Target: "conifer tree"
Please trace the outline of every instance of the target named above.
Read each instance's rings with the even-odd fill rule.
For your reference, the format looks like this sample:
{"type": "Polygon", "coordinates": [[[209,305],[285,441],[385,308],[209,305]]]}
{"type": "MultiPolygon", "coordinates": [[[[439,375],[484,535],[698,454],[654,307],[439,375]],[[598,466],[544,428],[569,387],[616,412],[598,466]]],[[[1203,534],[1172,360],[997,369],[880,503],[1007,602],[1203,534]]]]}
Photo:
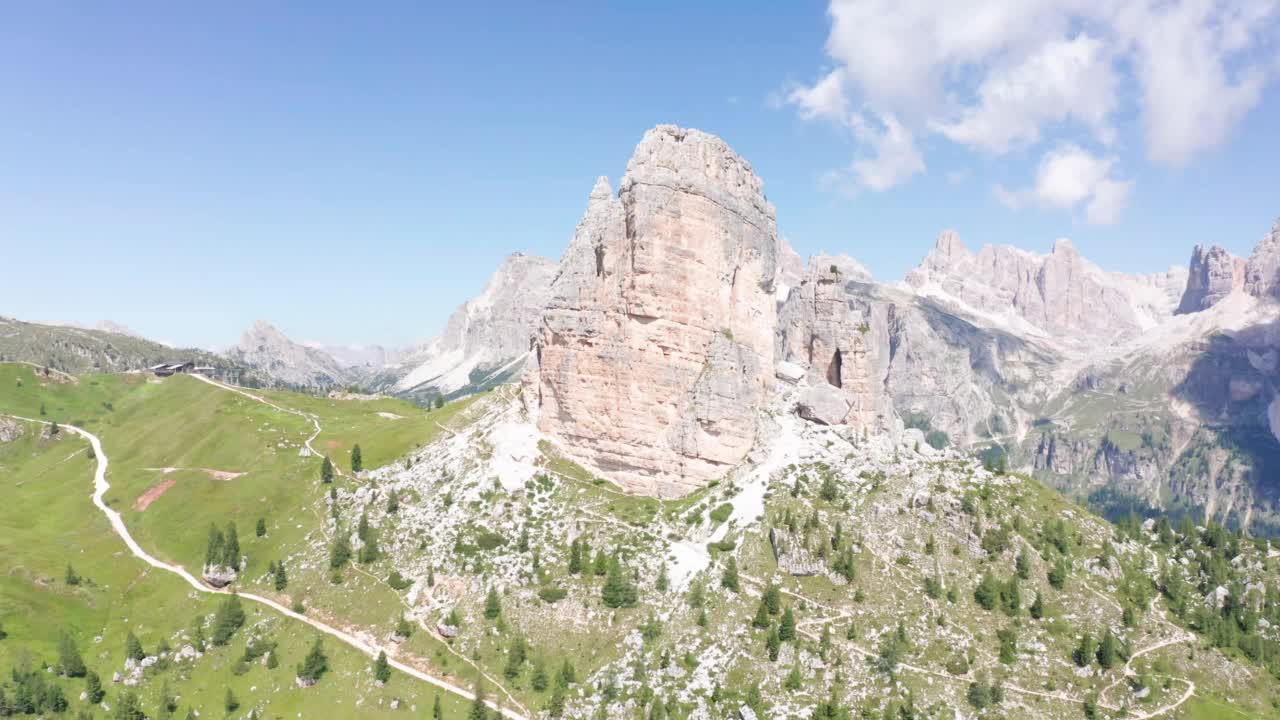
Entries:
{"type": "Polygon", "coordinates": [[[761,629],[769,627],[772,624],[766,603],[762,600],[754,617],[752,623],[753,627],[761,629]]]}
{"type": "Polygon", "coordinates": [[[1081,638],[1077,647],[1072,654],[1072,658],[1076,665],[1080,667],[1087,667],[1093,662],[1096,649],[1094,642],[1090,633],[1086,632],[1081,638]]]}
{"type": "Polygon", "coordinates": [[[265,537],[267,533],[267,526],[264,518],[259,518],[256,523],[255,532],[256,537],[265,537]]]}
{"type": "Polygon", "coordinates": [[[570,546],[568,566],[568,572],[572,575],[576,575],[580,573],[582,569],[582,547],[580,539],[574,539],[570,546]]]}
{"type": "Polygon", "coordinates": [[[102,686],[100,678],[96,672],[89,670],[85,674],[86,682],[86,700],[91,704],[99,704],[105,696],[105,691],[102,686]]]}
{"type": "Polygon", "coordinates": [[[224,700],[224,707],[228,715],[238,709],[240,705],[239,701],[230,688],[227,688],[224,700]]]}
{"type": "Polygon", "coordinates": [[[386,514],[397,514],[400,504],[398,493],[392,491],[389,495],[386,510],[386,514]]]}
{"type": "Polygon", "coordinates": [[[409,622],[402,614],[398,621],[394,632],[396,636],[403,638],[407,638],[411,636],[413,631],[412,625],[409,622]]]}
{"type": "Polygon", "coordinates": [[[1108,670],[1116,664],[1119,654],[1119,644],[1112,631],[1108,628],[1098,646],[1096,655],[1100,667],[1104,670],[1108,670]]]}
{"type": "Polygon", "coordinates": [[[605,576],[609,570],[609,559],[605,554],[602,548],[596,552],[593,564],[593,572],[596,576],[601,577],[605,576]]]}
{"type": "Polygon", "coordinates": [[[529,551],[529,539],[530,541],[528,525],[526,524],[521,527],[521,532],[518,538],[517,547],[518,552],[524,553],[529,551]]]}
{"type": "Polygon", "coordinates": [[[335,474],[334,467],[331,460],[326,456],[323,460],[320,472],[320,476],[321,482],[326,484],[333,483],[335,474]]]}
{"type": "Polygon", "coordinates": [[[792,610],[789,606],[784,612],[778,628],[778,636],[781,641],[791,641],[795,639],[796,635],[796,621],[792,610]]]}
{"type": "Polygon", "coordinates": [[[666,563],[663,563],[660,569],[659,575],[655,584],[655,588],[658,592],[665,593],[669,587],[669,580],[666,563]]]}
{"type": "Polygon", "coordinates": [[[327,659],[323,651],[322,638],[317,638],[304,660],[298,667],[296,675],[306,683],[315,683],[328,670],[327,659]]]}
{"type": "Polygon", "coordinates": [[[225,555],[225,538],[222,532],[215,525],[211,524],[209,531],[205,562],[206,566],[215,566],[220,564],[225,555]]]}
{"type": "Polygon", "coordinates": [[[1023,580],[1029,580],[1031,567],[1025,549],[1016,556],[1015,563],[1015,570],[1017,577],[1023,580]]]}
{"type": "Polygon", "coordinates": [[[484,618],[491,620],[497,619],[501,614],[502,609],[500,599],[496,589],[491,586],[486,596],[484,610],[484,618]]]}
{"type": "Polygon", "coordinates": [[[64,632],[59,643],[59,664],[62,674],[71,678],[86,677],[87,669],[79,651],[70,635],[64,632]]]}
{"type": "Polygon", "coordinates": [[[352,552],[349,537],[340,527],[335,534],[333,546],[331,547],[330,562],[331,569],[336,570],[340,569],[346,565],[350,560],[352,552]]]}
{"type": "Polygon", "coordinates": [[[1038,620],[1044,618],[1044,607],[1041,594],[1037,591],[1032,604],[1029,609],[1031,617],[1038,620]]]}
{"type": "Polygon", "coordinates": [[[721,582],[721,586],[736,593],[739,591],[740,587],[736,557],[730,556],[726,562],[725,568],[722,575],[721,582]]]}
{"type": "Polygon", "coordinates": [[[439,692],[435,693],[432,709],[432,720],[443,720],[443,710],[439,692]]]}
{"type": "Polygon", "coordinates": [[[276,565],[274,576],[274,587],[276,591],[282,591],[286,589],[288,584],[288,580],[287,573],[284,562],[280,561],[276,565]]]}
{"type": "Polygon", "coordinates": [[[81,577],[76,572],[70,563],[67,564],[65,575],[65,581],[68,586],[78,586],[81,582],[81,577]]]}
{"type": "Polygon", "coordinates": [[[391,668],[384,651],[380,651],[378,656],[375,661],[374,666],[374,675],[376,680],[384,684],[389,681],[391,674],[391,668]]]}
{"type": "Polygon", "coordinates": [[[360,473],[363,469],[362,451],[359,444],[355,444],[351,451],[351,469],[353,473],[360,473]]]}
{"type": "Polygon", "coordinates": [[[762,601],[769,615],[777,615],[781,610],[782,597],[780,588],[775,583],[771,583],[765,590],[762,596],[762,601]]]}
{"type": "Polygon", "coordinates": [[[129,631],[126,640],[126,655],[129,659],[140,661],[144,659],[146,655],[139,640],[133,632],[129,631]]]}
{"type": "Polygon", "coordinates": [[[237,594],[233,592],[219,607],[214,616],[213,628],[211,638],[211,642],[216,646],[226,645],[234,635],[244,624],[247,619],[241,603],[237,594]]]}
{"type": "Polygon", "coordinates": [[[766,638],[766,647],[767,655],[770,661],[777,661],[780,652],[781,642],[778,630],[775,628],[771,628],[766,638]]]}
{"type": "Polygon", "coordinates": [[[638,591],[624,573],[619,555],[615,552],[612,558],[607,561],[607,575],[605,583],[602,589],[602,600],[607,607],[614,608],[632,607],[636,604],[638,597],[638,591]]]}
{"type": "Polygon", "coordinates": [[[226,542],[224,550],[224,555],[219,564],[238,571],[240,566],[241,558],[241,553],[236,526],[232,521],[228,525],[226,533],[226,542]]]}
{"type": "Polygon", "coordinates": [[[468,714],[468,720],[488,720],[488,710],[485,701],[485,694],[483,686],[478,682],[474,691],[474,699],[468,714]]]}
{"type": "Polygon", "coordinates": [[[984,573],[974,592],[974,597],[976,602],[982,607],[987,610],[992,610],[1000,600],[1001,594],[999,584],[989,570],[984,573]]]}

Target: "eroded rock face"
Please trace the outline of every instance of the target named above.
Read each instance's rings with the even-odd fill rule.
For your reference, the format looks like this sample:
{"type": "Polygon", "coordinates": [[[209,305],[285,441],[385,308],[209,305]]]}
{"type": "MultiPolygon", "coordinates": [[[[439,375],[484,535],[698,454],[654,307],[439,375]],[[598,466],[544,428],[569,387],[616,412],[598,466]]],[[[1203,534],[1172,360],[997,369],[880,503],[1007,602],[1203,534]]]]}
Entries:
{"type": "Polygon", "coordinates": [[[22,435],[22,425],[18,422],[4,417],[0,417],[0,444],[12,442],[22,435]]]}
{"type": "Polygon", "coordinates": [[[1280,298],[1280,220],[1277,220],[1271,229],[1257,245],[1247,263],[1245,271],[1245,290],[1256,297],[1280,298]]]}
{"type": "Polygon", "coordinates": [[[1244,260],[1235,257],[1225,249],[1216,245],[1206,249],[1199,245],[1194,248],[1189,265],[1189,274],[1186,287],[1177,311],[1178,314],[1194,313],[1211,307],[1230,293],[1244,288],[1246,269],[1244,260]]]}
{"type": "Polygon", "coordinates": [[[535,338],[535,364],[525,376],[525,397],[541,428],[570,456],[636,492],[668,497],[684,494],[720,476],[743,459],[755,440],[757,415],[772,381],[778,244],[774,211],[749,165],[718,138],[696,130],[661,125],[645,134],[629,163],[616,198],[602,177],[591,193],[588,208],[563,259],[535,338]]]}
{"type": "Polygon", "coordinates": [[[1006,246],[985,246],[976,254],[968,250],[954,231],[944,231],[921,265],[907,274],[904,281],[920,293],[963,304],[967,308],[1010,323],[1011,330],[1034,330],[1068,342],[1086,343],[1134,335],[1171,315],[1186,284],[1186,274],[1180,269],[1149,275],[1133,275],[1104,271],[1083,258],[1068,239],[1057,240],[1048,255],[1041,255],[1006,246]]]}

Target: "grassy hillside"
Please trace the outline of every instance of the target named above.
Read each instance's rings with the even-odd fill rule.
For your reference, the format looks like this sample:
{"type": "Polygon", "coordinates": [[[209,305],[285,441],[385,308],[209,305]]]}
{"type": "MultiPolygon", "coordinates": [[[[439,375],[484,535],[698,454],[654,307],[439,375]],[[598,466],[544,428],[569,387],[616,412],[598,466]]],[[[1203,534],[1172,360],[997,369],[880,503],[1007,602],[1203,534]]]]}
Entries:
{"type": "MultiPolygon", "coordinates": [[[[198,575],[204,562],[209,525],[236,524],[246,561],[241,578],[260,576],[272,561],[295,555],[322,526],[326,488],[319,483],[319,458],[299,455],[303,440],[314,431],[310,421],[187,376],[160,380],[140,375],[49,377],[30,365],[0,365],[0,412],[76,423],[99,435],[111,460],[107,503],[121,511],[136,540],[159,558],[179,562],[198,575]],[[267,534],[257,538],[254,525],[262,518],[267,534]]],[[[180,582],[131,558],[90,501],[93,465],[86,445],[66,431],[49,439],[36,424],[25,424],[20,439],[0,446],[0,478],[11,501],[0,515],[0,526],[16,529],[0,538],[7,562],[0,600],[0,622],[9,634],[0,645],[0,668],[56,662],[56,649],[64,627],[71,629],[89,664],[107,679],[109,699],[119,688],[110,684],[111,673],[123,670],[124,636],[132,629],[149,651],[163,639],[176,651],[189,641],[190,623],[198,614],[211,612],[218,602],[193,593],[180,582]],[[67,562],[85,579],[78,587],[64,582],[67,562]]],[[[281,668],[270,672],[256,664],[247,674],[234,675],[248,629],[231,645],[143,682],[144,708],[165,681],[191,706],[208,712],[222,707],[224,682],[242,699],[241,716],[254,707],[268,716],[348,717],[380,715],[369,703],[388,713],[391,700],[425,709],[436,692],[417,680],[397,678],[385,689],[374,688],[368,661],[331,638],[325,642],[334,669],[331,679],[305,691],[293,686],[293,665],[304,655],[316,633],[247,603],[251,631],[280,643],[281,668]]],[[[435,433],[392,433],[386,438],[371,421],[362,425],[362,413],[385,411],[383,404],[325,402],[315,408],[323,420],[343,418],[373,450],[370,462],[394,458],[435,433]]],[[[291,584],[281,598],[344,627],[362,621],[326,604],[309,586],[329,588],[328,573],[290,565],[291,584]]],[[[281,394],[272,401],[318,402],[313,398],[281,394]]],[[[377,620],[388,627],[400,616],[388,608],[377,620]]],[[[376,590],[354,606],[379,605],[376,590]]],[[[79,685],[67,681],[68,697],[79,697],[79,685]]],[[[460,700],[448,699],[445,707],[461,713],[460,700]]],[[[444,420],[460,408],[435,411],[444,420]]],[[[398,402],[393,409],[406,413],[414,407],[398,402]]],[[[469,688],[474,678],[463,675],[457,682],[469,688]]],[[[394,591],[382,584],[382,591],[395,603],[394,591]]]]}
{"type": "MultiPolygon", "coordinates": [[[[58,665],[61,638],[69,636],[89,668],[102,676],[108,706],[116,706],[125,691],[136,691],[148,716],[156,718],[162,687],[178,698],[178,718],[190,708],[212,717],[223,716],[226,688],[230,688],[242,706],[233,718],[255,710],[263,717],[398,717],[415,705],[423,716],[437,693],[422,683],[398,676],[382,689],[375,685],[367,658],[329,638],[323,643],[332,670],[314,687],[303,689],[294,684],[294,670],[314,641],[317,633],[246,602],[247,622],[225,647],[211,647],[198,658],[184,659],[174,654],[193,644],[193,626],[203,615],[206,624],[220,601],[194,592],[177,578],[152,569],[129,555],[90,500],[93,464],[88,444],[65,432],[51,439],[35,424],[24,424],[23,435],[14,442],[0,445],[0,491],[6,499],[0,506],[0,570],[0,624],[7,636],[0,642],[0,661],[8,699],[16,695],[9,671],[58,665]],[[132,631],[149,654],[158,654],[164,643],[171,647],[133,688],[112,681],[113,673],[126,671],[126,636],[132,631]],[[247,642],[255,636],[277,643],[278,667],[269,670],[262,661],[240,664],[247,642]],[[81,579],[75,586],[67,583],[68,564],[81,579]],[[389,706],[396,700],[403,710],[393,711],[389,706]]],[[[107,711],[79,699],[86,681],[41,673],[48,683],[61,687],[70,705],[68,716],[84,709],[97,718],[112,717],[107,711]]],[[[466,709],[460,700],[444,696],[448,717],[460,717],[466,709]]]]}
{"type": "Polygon", "coordinates": [[[164,362],[179,360],[192,360],[199,364],[224,369],[232,369],[232,363],[219,355],[204,350],[173,348],[135,336],[96,330],[25,322],[0,316],[0,362],[23,362],[75,374],[115,372],[143,369],[164,362]]]}

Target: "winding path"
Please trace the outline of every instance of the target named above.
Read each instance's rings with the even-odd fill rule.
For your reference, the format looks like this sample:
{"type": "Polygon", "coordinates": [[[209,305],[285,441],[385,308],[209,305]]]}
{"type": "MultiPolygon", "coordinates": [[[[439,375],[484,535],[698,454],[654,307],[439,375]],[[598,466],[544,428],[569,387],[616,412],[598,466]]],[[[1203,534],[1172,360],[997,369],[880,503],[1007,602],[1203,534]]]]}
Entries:
{"type": "MultiPolygon", "coordinates": [[[[134,556],[151,566],[178,576],[194,589],[202,593],[227,595],[231,591],[212,588],[202,582],[181,566],[163,562],[146,552],[130,534],[120,513],[110,508],[103,499],[110,486],[106,478],[109,460],[97,436],[77,426],[61,424],[60,428],[70,431],[86,439],[93,448],[96,460],[93,502],[107,517],[114,531],[124,542],[134,556]]],[[[352,634],[297,612],[267,597],[249,593],[239,593],[239,597],[269,607],[283,615],[306,624],[317,630],[338,640],[372,658],[388,649],[361,639],[352,634]]],[[[397,660],[388,654],[388,663],[401,672],[469,700],[476,699],[473,692],[397,660]]],[[[485,704],[510,720],[530,720],[526,716],[485,699],[485,704]]],[[[50,422],[20,416],[8,415],[16,419],[46,425],[50,422]]],[[[319,421],[311,417],[317,429],[313,439],[320,433],[319,421]]],[[[270,405],[266,400],[241,392],[270,405]]],[[[283,411],[304,414],[297,411],[278,408],[283,411]]]]}

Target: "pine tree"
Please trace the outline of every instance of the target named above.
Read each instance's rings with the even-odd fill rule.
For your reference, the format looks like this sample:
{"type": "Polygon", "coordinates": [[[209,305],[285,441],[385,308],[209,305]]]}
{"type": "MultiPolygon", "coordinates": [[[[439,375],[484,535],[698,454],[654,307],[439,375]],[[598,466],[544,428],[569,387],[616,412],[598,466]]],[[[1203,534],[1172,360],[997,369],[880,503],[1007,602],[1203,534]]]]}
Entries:
{"type": "Polygon", "coordinates": [[[778,635],[780,640],[785,641],[791,641],[795,639],[796,635],[796,621],[792,610],[789,606],[784,612],[778,628],[778,635]]]}
{"type": "Polygon", "coordinates": [[[50,436],[56,436],[60,433],[60,428],[58,423],[56,420],[50,423],[50,436]]]}
{"type": "Polygon", "coordinates": [[[753,627],[761,629],[771,626],[771,620],[766,603],[763,600],[760,604],[752,622],[753,627]]]}
{"type": "Polygon", "coordinates": [[[126,642],[126,656],[131,659],[139,662],[144,659],[146,655],[139,640],[131,630],[127,635],[126,642]]]}
{"type": "Polygon", "coordinates": [[[737,563],[735,558],[731,556],[727,559],[721,579],[721,586],[736,593],[740,588],[737,563]]]}
{"type": "Polygon", "coordinates": [[[306,683],[314,683],[328,670],[327,658],[324,654],[321,639],[317,638],[304,660],[298,667],[296,675],[306,683]]]}
{"type": "Polygon", "coordinates": [[[1119,647],[1118,642],[1111,630],[1108,628],[1102,640],[1099,644],[1096,655],[1100,667],[1104,670],[1108,670],[1114,666],[1118,660],[1119,652],[1119,647]]]}
{"type": "Polygon", "coordinates": [[[274,587],[277,592],[282,591],[286,589],[288,584],[288,579],[286,569],[283,561],[276,564],[274,576],[274,587]]]}
{"type": "Polygon", "coordinates": [[[1030,579],[1030,573],[1031,567],[1025,550],[1018,554],[1015,560],[1015,571],[1018,578],[1025,580],[1030,579]]]}
{"type": "Polygon", "coordinates": [[[782,597],[780,588],[775,583],[771,583],[765,590],[762,596],[762,601],[769,615],[777,615],[781,610],[782,597]]]}
{"type": "Polygon", "coordinates": [[[413,631],[412,625],[409,622],[402,614],[394,631],[396,636],[403,638],[407,638],[411,636],[413,631]]]}
{"type": "Polygon", "coordinates": [[[833,474],[826,473],[818,494],[822,500],[829,502],[834,502],[837,498],[839,493],[839,489],[833,474]]]}
{"type": "Polygon", "coordinates": [[[549,686],[549,680],[544,661],[540,658],[535,662],[530,681],[530,688],[537,692],[544,692],[549,686]]]}
{"type": "Polygon", "coordinates": [[[614,608],[632,607],[636,604],[638,597],[638,592],[636,588],[624,574],[619,555],[615,552],[614,556],[607,563],[607,576],[602,591],[602,600],[607,607],[614,608]]]}
{"type": "Polygon", "coordinates": [[[437,692],[434,697],[432,709],[432,720],[443,720],[443,712],[440,694],[437,692]]]}
{"type": "Polygon", "coordinates": [[[224,700],[224,706],[227,713],[230,714],[240,707],[239,701],[230,688],[227,688],[224,700]]]}
{"type": "Polygon", "coordinates": [[[331,569],[336,570],[341,569],[350,561],[352,553],[350,541],[346,533],[340,527],[335,534],[334,544],[331,549],[330,562],[331,569]]]}
{"type": "Polygon", "coordinates": [[[518,539],[517,548],[518,552],[524,553],[529,551],[529,539],[530,541],[528,525],[526,524],[521,527],[521,532],[518,539]]]}
{"type": "Polygon", "coordinates": [[[580,573],[582,569],[582,549],[580,539],[574,539],[570,546],[568,566],[568,572],[572,575],[576,575],[580,573]]]}
{"type": "Polygon", "coordinates": [[[436,395],[434,402],[434,408],[438,410],[443,408],[445,404],[445,400],[443,395],[436,395]]]}
{"type": "Polygon", "coordinates": [[[1000,600],[1001,594],[999,584],[995,579],[991,572],[987,570],[982,577],[974,592],[975,601],[982,607],[987,610],[992,610],[1000,600]]]}
{"type": "Polygon", "coordinates": [[[391,674],[391,668],[384,651],[380,651],[378,656],[375,661],[374,666],[374,675],[376,680],[384,684],[389,681],[391,674]]]}
{"type": "Polygon", "coordinates": [[[236,526],[232,521],[228,525],[226,533],[226,542],[224,550],[224,555],[219,564],[238,571],[240,567],[241,557],[241,553],[236,526]]]}
{"type": "Polygon", "coordinates": [[[593,572],[596,576],[601,577],[606,576],[609,570],[609,559],[605,554],[602,548],[596,552],[593,564],[593,572]]]}
{"type": "Polygon", "coordinates": [[[362,564],[369,564],[375,562],[381,557],[377,534],[375,531],[367,530],[366,534],[359,552],[359,562],[362,564]]]}
{"type": "Polygon", "coordinates": [[[225,538],[222,531],[212,524],[210,526],[207,545],[205,566],[215,566],[220,564],[225,554],[225,538]]]}
{"type": "Polygon", "coordinates": [[[333,483],[335,474],[334,467],[330,459],[326,456],[323,461],[321,468],[320,475],[321,482],[326,484],[333,483]]]}
{"type": "Polygon", "coordinates": [[[64,633],[60,639],[59,648],[59,664],[62,674],[71,678],[86,677],[87,669],[78,649],[69,634],[64,633]]]}
{"type": "Polygon", "coordinates": [[[355,444],[351,451],[351,469],[353,473],[360,473],[363,469],[362,453],[359,444],[355,444]]]}
{"type": "Polygon", "coordinates": [[[488,720],[488,711],[485,702],[485,694],[483,686],[477,683],[474,692],[474,699],[468,714],[468,720],[488,720]]]}
{"type": "Polygon", "coordinates": [[[1044,618],[1044,607],[1041,594],[1037,591],[1033,602],[1029,609],[1031,617],[1038,620],[1044,618]]]}
{"type": "Polygon", "coordinates": [[[779,655],[781,644],[781,640],[777,628],[771,628],[766,638],[766,647],[767,655],[770,661],[776,661],[779,655]]]}
{"type": "Polygon", "coordinates": [[[386,514],[397,514],[400,504],[398,493],[392,491],[389,495],[386,510],[386,514]]]}
{"type": "Polygon", "coordinates": [[[136,693],[130,690],[126,690],[120,695],[115,708],[115,720],[146,720],[146,717],[141,708],[139,699],[136,693]]]}
{"type": "Polygon", "coordinates": [[[219,607],[214,616],[213,628],[211,638],[211,642],[216,646],[226,645],[238,630],[244,625],[246,618],[242,605],[237,594],[232,593],[219,607]]]}
{"type": "Polygon", "coordinates": [[[1072,654],[1072,658],[1076,665],[1080,667],[1087,667],[1093,662],[1096,650],[1091,634],[1086,632],[1081,638],[1077,647],[1072,654]]]}
{"type": "Polygon", "coordinates": [[[267,533],[267,526],[264,518],[259,518],[256,523],[255,532],[256,537],[265,537],[267,533]]]}
{"type": "Polygon", "coordinates": [[[102,686],[100,678],[96,672],[89,670],[85,674],[86,682],[86,698],[90,704],[99,704],[105,696],[105,691],[102,686]]]}
{"type": "Polygon", "coordinates": [[[491,620],[497,619],[501,614],[502,609],[499,596],[495,588],[490,587],[486,596],[484,610],[484,618],[491,620]]]}
{"type": "Polygon", "coordinates": [[[656,590],[661,593],[665,593],[669,587],[669,580],[666,563],[663,563],[660,570],[655,586],[656,590]]]}
{"type": "Polygon", "coordinates": [[[81,577],[76,572],[70,563],[67,564],[65,575],[65,581],[68,586],[78,586],[81,582],[81,577]]]}

